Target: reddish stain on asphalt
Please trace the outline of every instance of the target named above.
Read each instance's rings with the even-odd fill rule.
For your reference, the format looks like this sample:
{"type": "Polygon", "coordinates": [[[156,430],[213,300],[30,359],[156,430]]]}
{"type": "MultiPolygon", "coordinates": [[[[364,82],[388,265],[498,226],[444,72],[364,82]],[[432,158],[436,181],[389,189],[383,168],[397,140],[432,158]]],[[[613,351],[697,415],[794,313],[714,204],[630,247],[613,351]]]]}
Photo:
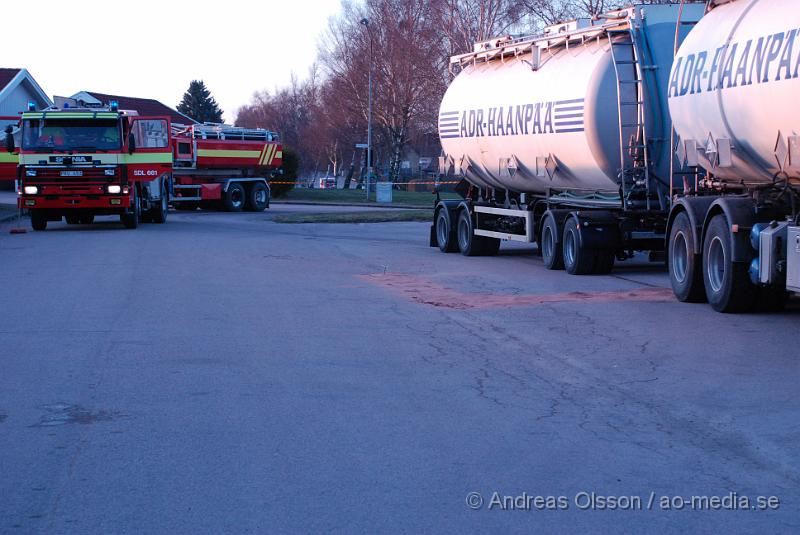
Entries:
{"type": "Polygon", "coordinates": [[[591,292],[572,292],[552,294],[506,294],[484,293],[467,293],[443,286],[427,279],[407,274],[373,274],[359,276],[360,279],[380,286],[395,294],[399,295],[417,303],[438,307],[456,309],[477,309],[532,306],[551,303],[588,302],[606,303],[611,302],[670,302],[675,300],[672,289],[647,287],[628,290],[591,292]]]}

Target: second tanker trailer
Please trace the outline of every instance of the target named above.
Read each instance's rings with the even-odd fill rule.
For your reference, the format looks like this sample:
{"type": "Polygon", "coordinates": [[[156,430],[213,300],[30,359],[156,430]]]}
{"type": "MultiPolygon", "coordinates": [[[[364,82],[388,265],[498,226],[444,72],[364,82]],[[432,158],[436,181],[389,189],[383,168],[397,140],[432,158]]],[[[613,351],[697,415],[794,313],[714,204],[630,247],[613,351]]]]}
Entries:
{"type": "Polygon", "coordinates": [[[466,256],[497,253],[501,240],[538,242],[545,266],[575,274],[608,273],[616,260],[628,259],[637,251],[648,251],[657,258],[666,254],[675,295],[685,302],[708,299],[717,311],[736,311],[751,308],[757,301],[772,307],[782,304],[793,280],[790,272],[800,260],[800,240],[795,261],[786,246],[797,218],[794,202],[797,173],[788,169],[800,160],[796,135],[800,122],[788,95],[798,95],[796,64],[800,46],[792,47],[800,22],[767,15],[782,11],[798,20],[787,0],[719,0],[707,3],[636,5],[591,20],[580,20],[546,28],[542,37],[520,39],[502,38],[476,44],[473,52],[451,58],[451,68],[458,72],[440,104],[439,129],[444,155],[440,160],[441,172],[464,176],[470,186],[463,201],[438,201],[431,230],[431,244],[446,252],[460,251],[466,256]],[[775,251],[768,259],[758,259],[764,238],[775,251]],[[781,65],[784,69],[783,87],[772,86],[781,65]],[[755,72],[756,81],[737,79],[743,71],[755,72]],[[724,93],[739,84],[744,91],[724,93]]]}

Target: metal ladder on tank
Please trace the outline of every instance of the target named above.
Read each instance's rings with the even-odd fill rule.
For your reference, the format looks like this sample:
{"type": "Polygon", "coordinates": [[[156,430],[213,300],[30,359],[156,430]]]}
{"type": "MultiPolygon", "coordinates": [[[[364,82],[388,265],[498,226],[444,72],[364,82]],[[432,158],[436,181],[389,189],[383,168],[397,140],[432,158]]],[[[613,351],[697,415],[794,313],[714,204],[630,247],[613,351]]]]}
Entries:
{"type": "Polygon", "coordinates": [[[623,208],[626,207],[629,190],[627,185],[626,174],[631,171],[634,187],[638,177],[643,178],[647,189],[646,201],[648,210],[650,210],[651,197],[649,139],[647,133],[643,68],[652,68],[641,64],[639,49],[637,45],[635,22],[631,21],[623,28],[618,29],[612,28],[606,31],[608,37],[617,83],[617,94],[620,150],[620,172],[623,208]],[[635,109],[635,118],[628,110],[635,109]]]}

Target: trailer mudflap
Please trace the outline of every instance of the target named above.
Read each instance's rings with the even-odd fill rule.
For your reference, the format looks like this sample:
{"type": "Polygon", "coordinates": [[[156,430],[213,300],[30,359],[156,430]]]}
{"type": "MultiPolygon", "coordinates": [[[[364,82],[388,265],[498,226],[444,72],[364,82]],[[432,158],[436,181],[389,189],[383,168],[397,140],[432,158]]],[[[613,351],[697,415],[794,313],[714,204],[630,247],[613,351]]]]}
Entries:
{"type": "Polygon", "coordinates": [[[596,249],[613,250],[622,247],[622,239],[619,222],[611,212],[603,211],[578,211],[571,215],[577,219],[581,242],[582,246],[588,249],[596,249]]]}

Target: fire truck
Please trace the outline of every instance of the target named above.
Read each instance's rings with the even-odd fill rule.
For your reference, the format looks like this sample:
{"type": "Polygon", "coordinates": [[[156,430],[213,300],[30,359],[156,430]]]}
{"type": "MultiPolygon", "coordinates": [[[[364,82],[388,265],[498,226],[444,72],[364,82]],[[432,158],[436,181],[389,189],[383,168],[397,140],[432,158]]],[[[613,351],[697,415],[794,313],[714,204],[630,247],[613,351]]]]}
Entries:
{"type": "MultiPolygon", "coordinates": [[[[270,198],[269,179],[282,164],[282,149],[277,133],[262,129],[250,129],[212,123],[189,125],[172,124],[168,116],[139,116],[136,111],[121,110],[113,100],[108,106],[86,107],[85,103],[66,100],[61,106],[39,111],[31,108],[21,116],[21,139],[17,174],[20,178],[19,206],[30,211],[33,229],[45,230],[48,222],[64,219],[71,224],[89,224],[98,215],[118,215],[126,228],[136,228],[140,222],[165,223],[170,203],[177,209],[220,208],[230,211],[252,210],[261,211],[268,207],[270,198]]],[[[7,160],[17,150],[13,137],[7,140],[7,160]]]]}
{"type": "MultiPolygon", "coordinates": [[[[118,215],[125,228],[135,228],[144,220],[162,224],[167,220],[169,190],[172,170],[172,151],[169,117],[140,116],[134,111],[120,110],[113,101],[108,107],[72,107],[66,102],[63,107],[51,107],[38,112],[32,104],[21,116],[21,141],[18,170],[20,193],[18,201],[21,207],[29,210],[34,230],[45,230],[49,221],[60,221],[63,216],[69,224],[90,224],[97,215],[118,215]]],[[[11,152],[14,147],[13,137],[7,143],[7,152],[11,152]]]]}
{"type": "Polygon", "coordinates": [[[178,210],[195,210],[199,207],[212,209],[221,208],[227,211],[262,211],[268,207],[270,198],[269,180],[282,164],[282,147],[277,133],[262,129],[251,129],[213,123],[189,125],[172,125],[172,139],[174,154],[172,205],[178,210]]]}

